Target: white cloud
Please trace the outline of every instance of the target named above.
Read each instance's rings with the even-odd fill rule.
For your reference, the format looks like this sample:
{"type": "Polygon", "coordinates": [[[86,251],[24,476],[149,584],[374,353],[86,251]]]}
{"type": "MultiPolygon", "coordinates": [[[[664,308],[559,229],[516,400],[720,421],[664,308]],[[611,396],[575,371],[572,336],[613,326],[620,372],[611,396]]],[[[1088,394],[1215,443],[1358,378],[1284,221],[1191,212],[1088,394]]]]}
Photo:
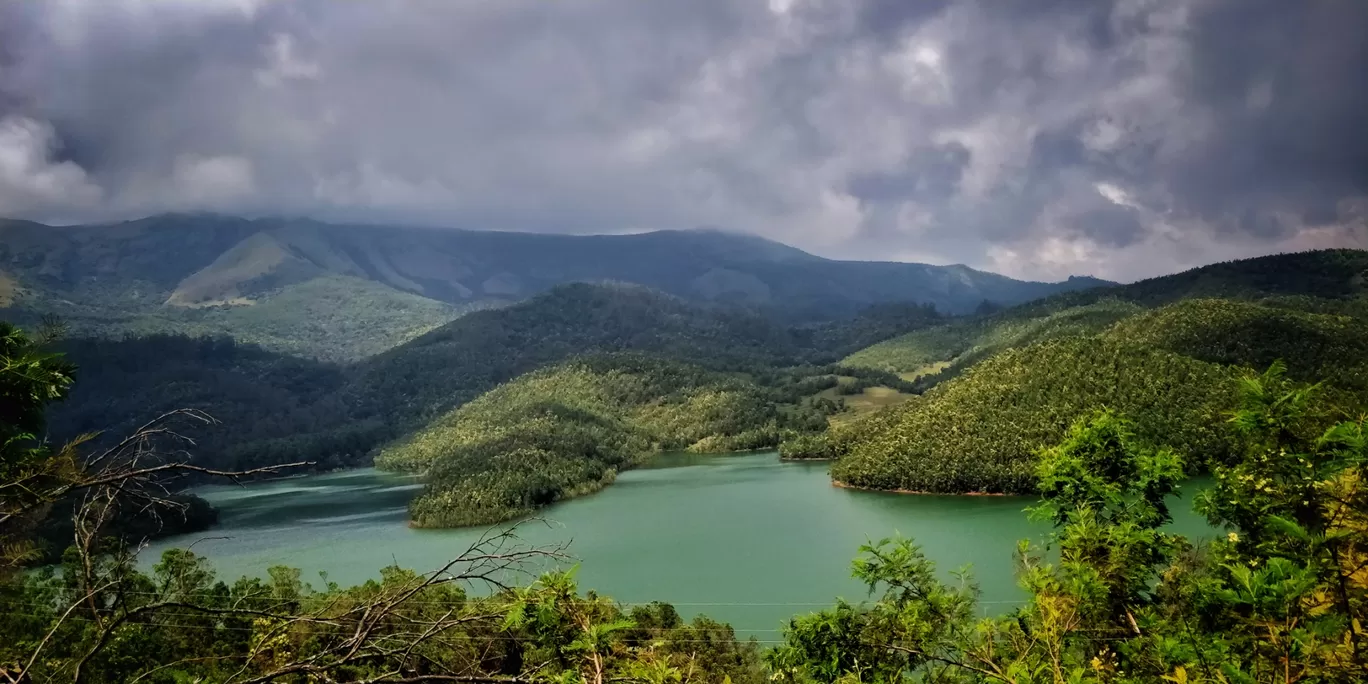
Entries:
{"type": "Polygon", "coordinates": [[[248,159],[237,156],[210,156],[184,155],[176,161],[172,179],[177,197],[188,206],[222,209],[234,201],[252,197],[256,189],[252,164],[248,159]]]}
{"type": "Polygon", "coordinates": [[[103,194],[101,188],[92,182],[85,171],[74,162],[54,159],[58,143],[51,125],[25,117],[9,116],[0,120],[0,216],[22,216],[28,214],[79,215],[99,202],[103,194]]]}
{"type": "Polygon", "coordinates": [[[1127,191],[1116,185],[1105,182],[1099,182],[1094,184],[1094,186],[1099,194],[1114,204],[1121,206],[1139,209],[1140,205],[1135,202],[1127,191]]]}

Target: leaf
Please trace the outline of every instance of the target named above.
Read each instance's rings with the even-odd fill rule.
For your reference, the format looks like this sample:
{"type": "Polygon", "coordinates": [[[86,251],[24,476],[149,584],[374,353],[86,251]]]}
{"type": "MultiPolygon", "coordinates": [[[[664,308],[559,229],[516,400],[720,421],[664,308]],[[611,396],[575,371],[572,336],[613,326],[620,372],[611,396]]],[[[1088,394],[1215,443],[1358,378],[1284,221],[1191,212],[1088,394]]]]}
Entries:
{"type": "Polygon", "coordinates": [[[1269,515],[1266,522],[1266,526],[1269,530],[1287,535],[1306,543],[1311,543],[1314,539],[1302,526],[1291,520],[1275,515],[1269,515]]]}

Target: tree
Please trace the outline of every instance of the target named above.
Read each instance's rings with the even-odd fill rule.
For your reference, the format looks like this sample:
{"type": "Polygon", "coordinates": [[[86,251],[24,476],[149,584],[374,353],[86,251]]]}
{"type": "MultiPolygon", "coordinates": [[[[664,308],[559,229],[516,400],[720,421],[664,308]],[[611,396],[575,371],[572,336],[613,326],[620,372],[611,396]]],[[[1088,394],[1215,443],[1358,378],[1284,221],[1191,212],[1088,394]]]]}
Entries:
{"type": "Polygon", "coordinates": [[[54,452],[44,440],[45,412],[48,405],[65,397],[73,380],[74,367],[60,356],[44,349],[60,332],[55,326],[47,326],[35,340],[8,323],[0,322],[0,576],[33,557],[34,549],[25,537],[25,532],[32,529],[38,509],[51,501],[43,494],[73,475],[74,463],[71,447],[63,447],[54,452]]]}
{"type": "Polygon", "coordinates": [[[1368,496],[1363,487],[1368,450],[1362,418],[1326,426],[1316,404],[1317,387],[1288,385],[1277,363],[1267,373],[1242,380],[1242,406],[1229,420],[1241,437],[1242,450],[1214,466],[1215,485],[1197,499],[1198,509],[1227,533],[1209,542],[1195,542],[1163,530],[1169,519],[1167,500],[1181,481],[1186,455],[1142,442],[1126,419],[1105,410],[1076,422],[1058,445],[1037,454],[1038,490],[1044,501],[1032,511],[1056,524],[1050,544],[1058,550],[1057,560],[1023,542],[1019,550],[1021,585],[1029,598],[1024,606],[1002,617],[977,618],[972,582],[945,583],[911,540],[886,540],[863,548],[853,570],[879,598],[871,604],[845,605],[792,621],[769,661],[777,676],[792,682],[998,682],[1006,684],[1152,682],[1242,684],[1344,683],[1368,681],[1364,628],[1368,606],[1368,496]]]}

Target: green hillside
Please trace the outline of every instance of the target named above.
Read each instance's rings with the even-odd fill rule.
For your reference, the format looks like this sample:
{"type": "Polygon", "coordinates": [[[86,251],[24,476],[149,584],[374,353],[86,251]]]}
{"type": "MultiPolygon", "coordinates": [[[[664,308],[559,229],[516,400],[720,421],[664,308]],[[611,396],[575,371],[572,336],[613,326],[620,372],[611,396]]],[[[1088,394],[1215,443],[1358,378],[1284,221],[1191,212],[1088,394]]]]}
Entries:
{"type": "Polygon", "coordinates": [[[1304,381],[1322,381],[1346,390],[1368,389],[1368,320],[1338,315],[1310,313],[1249,302],[1214,299],[1197,299],[1178,303],[1130,317],[1109,329],[1105,335],[1106,339],[1149,346],[1213,363],[1265,368],[1280,359],[1287,364],[1289,377],[1304,381]]]}
{"type": "Polygon", "coordinates": [[[423,527],[440,527],[490,523],[521,515],[558,500],[594,491],[612,481],[618,471],[632,467],[648,452],[662,450],[726,451],[774,446],[785,420],[766,391],[741,377],[706,370],[696,365],[638,355],[613,355],[583,359],[526,374],[439,418],[421,430],[384,450],[377,460],[379,468],[426,472],[428,486],[410,506],[412,522],[423,527]]]}
{"type": "Polygon", "coordinates": [[[1234,407],[1237,374],[1234,370],[1157,349],[1082,337],[1049,341],[1001,353],[917,399],[835,429],[828,437],[839,460],[832,466],[832,479],[857,487],[935,492],[1031,492],[1035,485],[1034,454],[1040,447],[1059,441],[1070,424],[1085,413],[1104,407],[1135,418],[1137,433],[1181,449],[1209,456],[1221,456],[1229,450],[1221,413],[1234,407]]]}
{"type": "Polygon", "coordinates": [[[220,422],[214,425],[188,423],[178,426],[194,438],[196,461],[204,466],[238,468],[313,459],[323,469],[358,465],[366,460],[369,449],[388,432],[380,421],[357,414],[342,394],[349,377],[340,366],[278,354],[225,338],[196,338],[172,335],[157,335],[123,340],[71,339],[59,347],[77,367],[82,381],[75,385],[69,397],[52,408],[48,432],[58,441],[86,432],[104,432],[107,439],[119,439],[160,414],[180,408],[199,408],[220,422]]]}
{"type": "MultiPolygon", "coordinates": [[[[69,357],[81,367],[83,380],[70,399],[54,408],[52,430],[59,438],[96,430],[119,436],[162,411],[185,407],[202,409],[222,422],[216,426],[196,426],[197,456],[207,463],[237,467],[300,460],[317,460],[322,468],[366,464],[373,448],[402,435],[524,373],[584,355],[626,351],[649,352],[719,370],[744,371],[777,388],[785,382],[787,402],[796,403],[804,390],[781,368],[819,354],[798,344],[790,331],[756,314],[704,307],[635,285],[567,285],[517,305],[472,313],[364,362],[344,365],[301,359],[220,336],[148,335],[119,340],[73,338],[64,345],[69,357]]],[[[332,329],[345,336],[355,323],[316,316],[311,324],[320,336],[332,329]]],[[[262,328],[289,320],[266,318],[262,328]]],[[[306,302],[328,301],[326,297],[310,296],[306,302]]]]}
{"type": "Polygon", "coordinates": [[[1284,360],[1291,380],[1326,382],[1323,408],[1327,417],[1354,415],[1365,407],[1364,387],[1368,386],[1368,319],[1354,317],[1363,311],[1362,285],[1368,254],[1339,250],[1247,260],[1092,293],[1073,293],[993,314],[916,331],[857,352],[844,363],[905,373],[939,363],[946,367],[933,377],[934,388],[915,400],[836,427],[825,435],[794,440],[783,448],[789,457],[841,458],[832,468],[833,479],[858,487],[944,492],[1029,492],[1033,486],[1034,454],[1062,438],[1064,429],[1086,412],[1103,406],[1133,419],[1141,437],[1175,447],[1197,465],[1221,459],[1236,447],[1226,424],[1240,376],[1284,360]]]}
{"type": "Polygon", "coordinates": [[[356,366],[352,392],[358,405],[401,422],[424,421],[472,399],[515,376],[580,355],[622,351],[642,351],[722,369],[736,370],[792,364],[808,355],[788,330],[761,316],[729,308],[704,307],[636,285],[618,284],[573,284],[560,287],[522,303],[497,310],[472,313],[356,366]]]}
{"type": "Polygon", "coordinates": [[[238,299],[235,305],[188,307],[163,306],[159,298],[134,296],[91,296],[74,300],[38,290],[14,297],[10,309],[0,308],[0,316],[31,327],[45,315],[60,318],[74,336],[112,338],[165,334],[182,334],[194,336],[230,336],[241,342],[255,344],[267,350],[337,362],[353,361],[380,353],[458,317],[462,312],[482,308],[474,303],[461,308],[352,276],[324,275],[238,299]]]}
{"type": "Polygon", "coordinates": [[[1368,252],[1357,250],[1326,250],[1278,255],[1216,264],[1126,285],[1063,293],[987,315],[963,318],[880,342],[850,355],[843,363],[911,375],[931,369],[944,370],[927,385],[954,376],[966,367],[1002,350],[1027,345],[1041,340],[1097,332],[1138,311],[1194,298],[1216,298],[1262,302],[1268,305],[1295,310],[1345,314],[1364,313],[1368,308],[1362,295],[1368,292],[1368,252]]]}
{"type": "Polygon", "coordinates": [[[937,363],[953,361],[961,365],[971,364],[997,352],[1049,339],[1100,332],[1116,322],[1143,310],[1139,305],[1119,299],[1107,298],[1093,303],[1074,306],[1041,315],[1018,316],[1007,313],[931,327],[906,334],[862,349],[843,360],[844,365],[874,368],[902,374],[913,374],[937,363]]]}

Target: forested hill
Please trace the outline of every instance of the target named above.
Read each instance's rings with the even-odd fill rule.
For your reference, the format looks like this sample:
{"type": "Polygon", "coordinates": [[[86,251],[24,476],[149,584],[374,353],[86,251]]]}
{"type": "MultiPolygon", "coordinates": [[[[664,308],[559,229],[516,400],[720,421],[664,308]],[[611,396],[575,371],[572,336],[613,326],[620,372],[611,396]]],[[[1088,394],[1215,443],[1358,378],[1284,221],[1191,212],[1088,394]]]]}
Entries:
{"type": "Polygon", "coordinates": [[[351,361],[401,342],[469,310],[517,302],[568,282],[611,280],[636,283],[699,302],[725,302],[750,307],[791,322],[844,317],[873,304],[907,301],[931,304],[946,313],[966,313],[985,300],[1010,304],[1102,283],[1085,277],[1058,283],[1025,282],[960,266],[828,260],[757,237],[712,230],[666,231],[628,235],[580,236],[334,224],[289,219],[247,219],[208,215],[165,215],[117,224],[58,227],[0,219],[0,318],[28,323],[42,314],[59,314],[80,334],[107,335],[159,333],[226,334],[280,351],[351,361]],[[281,322],[322,321],[294,328],[281,322]]]}
{"type": "Polygon", "coordinates": [[[1107,407],[1132,419],[1139,437],[1174,447],[1196,467],[1221,460],[1240,450],[1228,416],[1235,410],[1240,378],[1278,363],[1286,366],[1277,383],[1324,381],[1318,416],[1359,415],[1368,405],[1363,391],[1368,385],[1368,252],[1337,250],[1269,257],[1219,265],[1101,292],[1067,295],[991,315],[927,328],[873,346],[846,358],[846,363],[910,374],[924,373],[917,382],[934,387],[917,399],[833,429],[824,439],[789,447],[789,455],[839,458],[831,471],[836,480],[861,487],[944,492],[1030,492],[1034,487],[1037,450],[1060,439],[1068,425],[1096,407],[1107,407]]]}
{"type": "Polygon", "coordinates": [[[103,442],[122,438],[160,414],[182,408],[199,409],[218,421],[217,425],[183,422],[176,426],[195,440],[195,461],[204,466],[242,468],[304,460],[317,461],[320,469],[354,466],[366,461],[370,450],[389,432],[379,420],[361,414],[345,400],[350,376],[346,367],[271,352],[224,337],[196,338],[180,335],[157,335],[119,340],[84,338],[67,340],[58,347],[77,366],[77,380],[66,400],[53,404],[49,421],[50,439],[59,442],[87,432],[104,432],[103,442]]]}
{"type": "MultiPolygon", "coordinates": [[[[834,335],[829,331],[793,331],[765,317],[728,307],[700,305],[632,284],[568,284],[509,307],[472,313],[383,354],[353,365],[339,365],[286,356],[224,337],[206,338],[160,335],[114,340],[78,337],[63,344],[81,375],[69,399],[53,407],[52,432],[58,439],[97,429],[119,436],[162,411],[183,407],[201,408],[222,422],[219,426],[194,426],[198,457],[219,465],[242,467],[306,459],[328,468],[365,463],[371,450],[521,374],[579,356],[615,352],[647,352],[712,370],[761,372],[808,361],[827,362],[837,357],[811,345],[815,334],[834,335]]],[[[860,329],[896,330],[897,322],[878,317],[860,329]]],[[[920,308],[921,315],[907,318],[908,325],[926,324],[934,314],[920,308]]]]}
{"type": "Polygon", "coordinates": [[[611,482],[619,471],[635,466],[649,453],[662,449],[722,452],[776,446],[781,430],[806,427],[811,416],[779,409],[779,402],[792,398],[776,387],[762,387],[745,374],[719,372],[691,363],[642,354],[615,354],[584,357],[522,375],[441,417],[386,449],[376,461],[381,468],[425,472],[427,482],[423,493],[410,507],[413,523],[422,526],[452,526],[490,523],[525,514],[558,500],[594,491],[611,482]]]}
{"type": "Polygon", "coordinates": [[[786,328],[762,316],[727,307],[701,306],[633,284],[604,283],[564,285],[515,306],[470,314],[354,367],[351,388],[357,403],[374,412],[407,421],[431,417],[470,400],[499,383],[542,366],[576,356],[603,352],[641,351],[721,369],[735,370],[793,364],[818,354],[813,350],[799,345],[799,338],[786,328]]]}
{"type": "Polygon", "coordinates": [[[1364,312],[1362,295],[1368,292],[1368,252],[1359,250],[1322,250],[1221,263],[1121,286],[1063,293],[986,315],[957,319],[940,326],[931,326],[872,345],[849,356],[846,363],[904,374],[936,373],[949,364],[952,368],[945,378],[997,352],[1048,339],[1083,333],[1095,333],[1144,309],[1193,298],[1216,298],[1258,301],[1270,306],[1327,313],[1364,312]]]}

